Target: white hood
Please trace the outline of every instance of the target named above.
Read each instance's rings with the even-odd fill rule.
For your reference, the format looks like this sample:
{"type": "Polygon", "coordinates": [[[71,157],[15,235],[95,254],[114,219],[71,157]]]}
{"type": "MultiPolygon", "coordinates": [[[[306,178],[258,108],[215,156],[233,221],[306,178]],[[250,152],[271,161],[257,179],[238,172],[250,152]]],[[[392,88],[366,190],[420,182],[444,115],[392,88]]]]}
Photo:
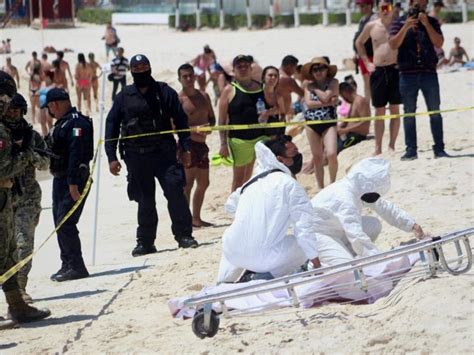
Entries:
{"type": "Polygon", "coordinates": [[[338,182],[330,185],[317,194],[312,200],[312,204],[315,211],[315,217],[318,233],[334,238],[338,238],[349,242],[354,252],[359,256],[373,255],[379,252],[370,238],[365,232],[362,225],[362,210],[364,205],[370,208],[390,224],[405,231],[411,231],[415,222],[407,213],[381,197],[374,203],[362,203],[361,196],[366,193],[375,192],[382,196],[388,192],[390,187],[390,163],[382,158],[366,158],[355,164],[346,176],[338,182]]]}
{"type": "MultiPolygon", "coordinates": [[[[250,180],[255,176],[269,170],[275,169],[279,169],[283,172],[287,174],[292,176],[290,170],[282,163],[278,161],[276,157],[271,150],[262,143],[258,142],[255,146],[256,158],[256,166],[254,170],[254,173],[250,180]]],[[[226,212],[232,215],[236,212],[240,197],[241,193],[241,188],[237,188],[228,198],[224,206],[226,212]]]]}
{"type": "Polygon", "coordinates": [[[388,161],[382,158],[372,157],[374,158],[368,158],[361,161],[352,167],[345,179],[350,182],[353,188],[353,193],[359,197],[366,193],[375,192],[383,196],[390,190],[390,165],[388,161]]]}
{"type": "Polygon", "coordinates": [[[265,171],[275,169],[279,169],[288,174],[292,175],[289,169],[283,163],[279,162],[273,152],[262,142],[258,142],[255,146],[256,158],[256,166],[255,170],[254,175],[257,175],[265,171]]]}

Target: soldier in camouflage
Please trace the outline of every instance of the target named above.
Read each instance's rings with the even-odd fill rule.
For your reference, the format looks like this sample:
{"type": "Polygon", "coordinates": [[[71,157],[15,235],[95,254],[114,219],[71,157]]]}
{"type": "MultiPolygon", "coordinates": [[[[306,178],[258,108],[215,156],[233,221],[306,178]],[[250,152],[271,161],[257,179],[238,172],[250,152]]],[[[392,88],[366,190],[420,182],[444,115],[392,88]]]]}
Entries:
{"type": "MultiPolygon", "coordinates": [[[[49,158],[47,154],[48,147],[43,139],[23,117],[27,111],[27,103],[23,96],[17,93],[13,97],[3,119],[4,125],[10,129],[14,141],[22,142],[21,146],[17,146],[17,150],[29,146],[36,152],[41,154],[34,154],[33,160],[19,173],[15,175],[12,191],[12,203],[14,215],[15,233],[17,245],[18,259],[21,260],[33,253],[34,245],[34,237],[35,229],[38,224],[41,211],[41,189],[36,179],[36,169],[41,170],[47,170],[49,167],[49,158]]],[[[33,262],[29,261],[17,274],[17,279],[23,298],[27,303],[31,303],[32,299],[26,292],[26,287],[29,274],[33,262]]]]}
{"type": "Polygon", "coordinates": [[[0,280],[6,299],[11,320],[5,320],[0,317],[0,329],[3,329],[15,326],[16,322],[30,322],[48,317],[51,312],[47,309],[38,309],[27,304],[23,298],[15,275],[5,280],[2,279],[3,275],[16,264],[17,260],[16,242],[14,231],[14,219],[12,203],[12,190],[14,177],[34,161],[35,156],[39,154],[34,152],[31,147],[22,147],[18,150],[14,147],[22,145],[20,141],[15,142],[10,131],[3,123],[5,113],[12,98],[16,92],[16,87],[15,83],[10,75],[0,70],[0,280]]]}

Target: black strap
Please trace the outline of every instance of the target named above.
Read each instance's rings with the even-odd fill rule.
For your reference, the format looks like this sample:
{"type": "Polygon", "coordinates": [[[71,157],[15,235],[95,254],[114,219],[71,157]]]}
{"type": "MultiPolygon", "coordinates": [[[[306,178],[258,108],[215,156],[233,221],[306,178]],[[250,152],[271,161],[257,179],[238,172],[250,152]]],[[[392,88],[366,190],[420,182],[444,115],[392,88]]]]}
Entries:
{"type": "Polygon", "coordinates": [[[262,172],[262,173],[257,175],[250,180],[245,184],[243,186],[241,190],[240,194],[243,194],[244,190],[252,184],[259,180],[259,179],[263,178],[272,173],[277,172],[284,172],[280,169],[277,168],[270,170],[262,172]]]}

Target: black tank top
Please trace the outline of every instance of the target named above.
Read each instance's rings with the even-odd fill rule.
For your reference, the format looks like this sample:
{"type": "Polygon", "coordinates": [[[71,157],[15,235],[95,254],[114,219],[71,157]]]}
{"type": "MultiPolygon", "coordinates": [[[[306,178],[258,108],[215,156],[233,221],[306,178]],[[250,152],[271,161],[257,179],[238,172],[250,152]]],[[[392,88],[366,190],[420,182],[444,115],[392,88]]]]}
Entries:
{"type": "MultiPolygon", "coordinates": [[[[285,134],[285,127],[280,127],[282,128],[269,128],[265,129],[265,134],[268,136],[277,136],[285,134]]],[[[267,123],[281,122],[280,115],[273,115],[268,118],[267,123]]],[[[273,106],[269,104],[265,98],[264,97],[265,106],[267,110],[273,108],[273,106]]]]}
{"type": "MultiPolygon", "coordinates": [[[[258,115],[256,105],[259,98],[264,100],[263,90],[261,88],[254,91],[248,91],[243,88],[236,82],[231,83],[235,91],[235,94],[232,100],[229,104],[228,109],[229,123],[230,125],[237,124],[258,124],[258,115]]],[[[264,135],[265,135],[265,129],[252,129],[248,130],[233,130],[229,131],[229,138],[236,138],[248,140],[252,140],[264,135]]]]}

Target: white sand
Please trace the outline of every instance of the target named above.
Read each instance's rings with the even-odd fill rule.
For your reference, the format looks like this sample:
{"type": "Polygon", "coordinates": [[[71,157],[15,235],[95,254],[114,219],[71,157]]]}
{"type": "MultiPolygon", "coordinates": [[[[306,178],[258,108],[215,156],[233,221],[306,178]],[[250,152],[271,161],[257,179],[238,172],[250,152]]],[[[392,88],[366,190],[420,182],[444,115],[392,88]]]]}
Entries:
{"type": "MultiPolygon", "coordinates": [[[[160,222],[156,245],[161,252],[148,257],[132,258],[130,254],[135,242],[136,204],[127,200],[125,174],[116,179],[109,174],[104,154],[101,182],[97,264],[89,269],[94,275],[88,279],[60,284],[49,281],[49,275],[59,268],[59,252],[54,238],[35,256],[29,290],[39,306],[48,306],[53,312],[51,319],[0,333],[0,351],[19,353],[58,352],[71,351],[77,353],[109,352],[218,353],[225,351],[263,353],[289,352],[462,353],[472,353],[474,328],[472,273],[456,277],[443,274],[438,278],[420,282],[400,283],[388,297],[368,306],[341,305],[335,304],[308,310],[285,309],[260,316],[221,320],[221,328],[216,338],[200,340],[193,335],[190,321],[177,321],[170,317],[166,304],[169,298],[193,293],[215,280],[220,254],[220,237],[230,221],[221,208],[230,189],[231,169],[222,167],[211,169],[211,183],[204,206],[203,217],[221,227],[194,231],[194,235],[203,246],[195,250],[178,250],[170,232],[170,223],[161,191],[158,200],[160,222]]],[[[398,158],[403,152],[403,131],[399,136],[396,155],[385,157],[392,162],[393,176],[389,198],[410,212],[428,232],[441,233],[472,226],[474,221],[473,180],[473,111],[444,115],[445,140],[447,151],[459,157],[434,161],[431,150],[432,141],[428,118],[420,117],[418,121],[419,160],[401,163],[398,158]]],[[[251,53],[262,65],[277,64],[285,54],[293,53],[303,62],[316,55],[329,55],[333,63],[341,65],[343,58],[352,56],[351,43],[355,27],[310,27],[264,31],[210,31],[179,33],[155,26],[126,26],[117,28],[128,57],[140,51],[150,57],[157,79],[169,81],[176,87],[176,67],[196,55],[207,42],[222,59],[229,60],[238,53],[251,53]]],[[[45,30],[45,44],[60,48],[67,47],[86,52],[94,51],[100,63],[105,59],[102,41],[103,27],[82,25],[74,30],[45,30]]],[[[439,74],[443,109],[473,105],[474,72],[439,74]]],[[[2,30],[1,38],[12,38],[14,50],[24,49],[27,53],[14,56],[13,62],[22,72],[22,93],[27,94],[27,79],[23,68],[32,50],[41,50],[41,37],[38,31],[23,28],[2,30]]],[[[94,186],[79,225],[86,263],[91,266],[93,208],[95,195],[94,186]]],[[[51,180],[42,180],[44,212],[37,230],[37,245],[53,230],[51,211],[51,180]]],[[[473,23],[464,25],[444,25],[447,52],[455,36],[460,36],[468,53],[474,55],[473,23]]],[[[356,161],[372,154],[374,141],[364,142],[340,155],[339,178],[356,161]]],[[[384,224],[384,230],[377,243],[380,248],[388,249],[413,237],[384,224]]],[[[299,179],[311,197],[317,191],[314,176],[303,176],[299,179]]],[[[303,134],[295,140],[308,159],[309,147],[303,134]]],[[[210,138],[211,151],[217,151],[219,137],[214,133],[210,138]]],[[[70,64],[76,63],[76,53],[65,55],[70,64]]],[[[110,108],[110,84],[107,88],[107,108],[110,108]]],[[[3,299],[0,303],[0,314],[7,311],[3,299]]],[[[420,96],[419,110],[426,110],[420,96]]],[[[350,73],[340,72],[339,79],[350,73]]],[[[98,118],[95,114],[96,132],[98,118]]]]}

